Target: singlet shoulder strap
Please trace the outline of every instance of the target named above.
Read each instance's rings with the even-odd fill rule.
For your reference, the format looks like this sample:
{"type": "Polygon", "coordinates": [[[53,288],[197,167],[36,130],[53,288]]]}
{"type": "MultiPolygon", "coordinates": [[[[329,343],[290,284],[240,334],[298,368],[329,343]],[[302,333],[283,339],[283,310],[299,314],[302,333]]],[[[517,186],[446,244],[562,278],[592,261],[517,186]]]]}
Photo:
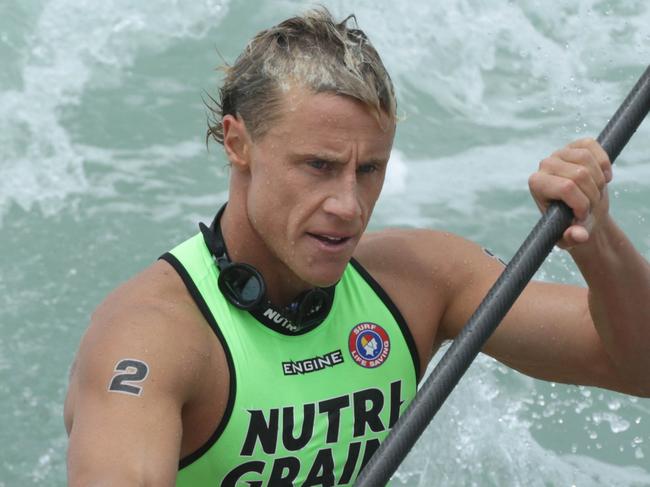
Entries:
{"type": "Polygon", "coordinates": [[[382,287],[362,265],[358,260],[352,258],[350,262],[353,267],[364,280],[369,285],[391,313],[399,326],[409,349],[413,362],[416,378],[416,384],[421,376],[419,355],[417,349],[412,333],[401,313],[396,305],[390,297],[382,287]]]}

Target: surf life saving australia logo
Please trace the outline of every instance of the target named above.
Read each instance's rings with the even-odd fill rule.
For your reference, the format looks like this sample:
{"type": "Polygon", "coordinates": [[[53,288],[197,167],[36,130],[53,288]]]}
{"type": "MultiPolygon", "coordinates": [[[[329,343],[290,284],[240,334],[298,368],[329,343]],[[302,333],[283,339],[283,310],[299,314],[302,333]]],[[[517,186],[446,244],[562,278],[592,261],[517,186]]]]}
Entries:
{"type": "Polygon", "coordinates": [[[374,323],[369,322],[365,322],[355,325],[349,334],[349,349],[352,359],[359,365],[365,368],[375,368],[384,363],[388,356],[390,351],[390,339],[386,331],[380,326],[374,323]]]}

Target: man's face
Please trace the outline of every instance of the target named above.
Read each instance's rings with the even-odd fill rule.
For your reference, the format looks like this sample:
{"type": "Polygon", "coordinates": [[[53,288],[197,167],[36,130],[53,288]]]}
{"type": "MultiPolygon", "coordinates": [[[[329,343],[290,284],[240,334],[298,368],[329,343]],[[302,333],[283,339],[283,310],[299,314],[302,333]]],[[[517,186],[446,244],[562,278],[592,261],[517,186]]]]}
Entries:
{"type": "Polygon", "coordinates": [[[263,241],[276,262],[281,262],[285,269],[277,269],[280,275],[287,273],[310,285],[325,286],[334,284],[341,276],[368,222],[382,186],[394,136],[394,123],[382,114],[381,124],[367,106],[349,97],[326,93],[316,94],[293,88],[287,92],[283,113],[266,134],[251,144],[249,162],[250,177],[247,198],[248,217],[253,228],[263,241]]]}

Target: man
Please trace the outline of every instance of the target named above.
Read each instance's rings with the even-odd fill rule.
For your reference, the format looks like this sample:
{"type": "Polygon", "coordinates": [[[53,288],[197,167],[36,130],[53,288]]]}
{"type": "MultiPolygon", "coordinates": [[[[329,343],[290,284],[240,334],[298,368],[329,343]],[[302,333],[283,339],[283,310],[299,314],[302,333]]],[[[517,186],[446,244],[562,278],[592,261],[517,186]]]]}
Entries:
{"type": "MultiPolygon", "coordinates": [[[[396,126],[394,90],[379,57],[362,31],[334,22],[327,11],[320,10],[284,22],[256,36],[228,72],[209,134],[223,145],[231,166],[229,200],[211,224],[113,292],[95,312],[73,367],[64,415],[70,438],[68,466],[70,485],[350,485],[412,397],[428,361],[443,341],[454,338],[503,268],[478,246],[454,235],[426,230],[392,230],[363,234],[382,186],[396,126]]],[[[590,288],[531,282],[485,347],[485,353],[531,376],[559,382],[594,385],[641,396],[650,396],[649,266],[614,223],[608,212],[607,182],[612,178],[610,161],[594,140],[579,140],[552,154],[530,178],[531,193],[543,211],[551,200],[564,200],[577,217],[559,244],[570,251],[590,288]]]]}

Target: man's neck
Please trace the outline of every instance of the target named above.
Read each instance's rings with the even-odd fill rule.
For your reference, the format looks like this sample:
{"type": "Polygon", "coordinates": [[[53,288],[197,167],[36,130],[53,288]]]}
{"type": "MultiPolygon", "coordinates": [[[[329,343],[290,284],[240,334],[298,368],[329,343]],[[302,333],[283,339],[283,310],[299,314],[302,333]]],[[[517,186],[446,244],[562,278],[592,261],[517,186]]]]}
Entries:
{"type": "Polygon", "coordinates": [[[230,260],[234,262],[242,262],[254,266],[264,278],[267,289],[267,298],[275,305],[281,307],[288,305],[302,292],[313,287],[299,278],[279,259],[271,251],[258,233],[251,224],[244,204],[230,200],[220,220],[221,230],[230,260]]]}

